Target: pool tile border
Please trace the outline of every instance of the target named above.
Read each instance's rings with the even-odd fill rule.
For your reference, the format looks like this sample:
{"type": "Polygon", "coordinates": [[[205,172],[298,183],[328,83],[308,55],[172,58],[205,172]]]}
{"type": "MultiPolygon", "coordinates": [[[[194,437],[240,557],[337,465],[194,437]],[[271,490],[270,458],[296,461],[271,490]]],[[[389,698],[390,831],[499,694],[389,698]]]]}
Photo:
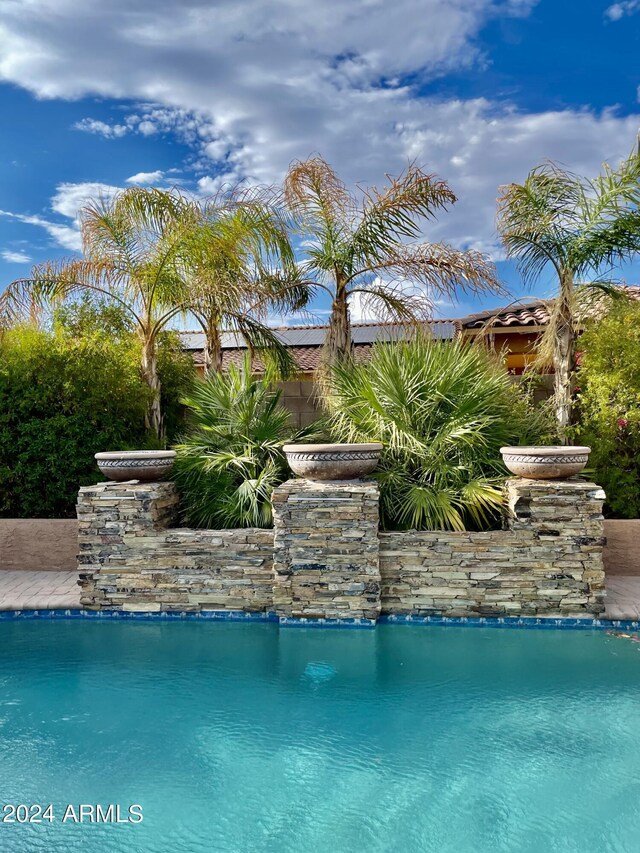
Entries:
{"type": "MultiPolygon", "coordinates": [[[[83,619],[103,621],[133,620],[138,621],[208,621],[250,623],[274,623],[282,627],[311,628],[372,629],[377,625],[373,620],[361,619],[314,619],[279,617],[272,612],[219,611],[213,610],[197,611],[154,611],[148,612],[132,611],[69,609],[41,609],[37,610],[0,610],[0,621],[11,621],[21,619],[42,619],[46,620],[67,619],[83,619]]],[[[381,615],[377,623],[381,625],[454,627],[473,627],[507,629],[520,628],[578,630],[603,630],[618,629],[640,631],[640,620],[593,619],[541,617],[466,617],[381,615]]]]}

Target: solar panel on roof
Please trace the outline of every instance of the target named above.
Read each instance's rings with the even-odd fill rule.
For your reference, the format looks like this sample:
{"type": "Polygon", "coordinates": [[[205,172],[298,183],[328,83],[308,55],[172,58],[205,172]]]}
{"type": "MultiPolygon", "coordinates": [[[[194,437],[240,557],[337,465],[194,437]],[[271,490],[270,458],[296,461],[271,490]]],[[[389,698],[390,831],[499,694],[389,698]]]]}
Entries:
{"type": "MultiPolygon", "coordinates": [[[[356,325],[352,327],[352,339],[355,345],[370,344],[381,341],[401,340],[405,333],[404,327],[400,325],[386,324],[371,325],[356,325]]],[[[292,328],[274,330],[277,338],[285,345],[289,347],[320,347],[324,342],[328,327],[311,328],[307,327],[290,327],[292,328]]],[[[454,338],[456,329],[455,323],[439,322],[430,325],[430,331],[434,339],[445,340],[454,338]]],[[[205,345],[205,337],[203,333],[193,332],[182,332],[181,337],[184,348],[188,350],[202,350],[205,345]]],[[[221,337],[223,349],[246,349],[246,343],[240,334],[236,332],[224,332],[221,337]]]]}

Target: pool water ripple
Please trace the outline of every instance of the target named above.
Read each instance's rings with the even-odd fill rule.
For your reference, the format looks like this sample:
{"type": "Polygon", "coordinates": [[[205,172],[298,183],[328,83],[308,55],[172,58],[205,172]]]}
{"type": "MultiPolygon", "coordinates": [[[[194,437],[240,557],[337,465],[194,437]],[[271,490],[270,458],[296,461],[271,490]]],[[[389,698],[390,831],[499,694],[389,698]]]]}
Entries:
{"type": "Polygon", "coordinates": [[[208,853],[212,851],[273,851],[279,853],[372,851],[477,853],[482,852],[636,853],[640,834],[640,648],[598,632],[429,628],[410,630],[385,624],[372,631],[281,630],[274,624],[103,622],[17,620],[0,623],[0,802],[52,803],[59,817],[68,803],[141,803],[145,820],[139,825],[86,824],[0,825],[0,851],[10,853],[65,853],[79,849],[97,853],[208,853]]]}

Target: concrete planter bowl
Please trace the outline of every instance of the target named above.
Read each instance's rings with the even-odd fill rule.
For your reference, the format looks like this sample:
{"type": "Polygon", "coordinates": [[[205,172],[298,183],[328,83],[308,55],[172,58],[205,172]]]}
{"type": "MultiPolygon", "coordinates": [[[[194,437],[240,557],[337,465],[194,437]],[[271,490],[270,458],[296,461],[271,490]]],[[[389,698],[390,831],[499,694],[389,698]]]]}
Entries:
{"type": "Polygon", "coordinates": [[[302,478],[314,480],[342,480],[359,479],[372,472],[377,466],[383,444],[375,443],[367,444],[286,444],[283,449],[290,467],[295,474],[302,478]]]}
{"type": "Polygon", "coordinates": [[[95,457],[99,469],[108,479],[121,482],[134,480],[147,481],[156,481],[162,479],[169,471],[173,465],[176,455],[176,451],[154,450],[140,450],[136,451],[110,452],[95,453],[95,457]]]}
{"type": "Polygon", "coordinates": [[[519,477],[541,480],[565,479],[580,473],[586,466],[591,448],[584,446],[514,446],[501,448],[501,453],[506,467],[514,474],[519,477]]]}

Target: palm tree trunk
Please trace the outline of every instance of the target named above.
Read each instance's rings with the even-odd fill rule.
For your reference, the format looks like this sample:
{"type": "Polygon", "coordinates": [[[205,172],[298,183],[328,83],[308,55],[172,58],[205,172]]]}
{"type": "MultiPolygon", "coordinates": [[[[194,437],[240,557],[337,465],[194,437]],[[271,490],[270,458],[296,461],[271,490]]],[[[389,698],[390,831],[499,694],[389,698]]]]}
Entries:
{"type": "Polygon", "coordinates": [[[155,338],[143,340],[142,359],[142,371],[144,379],[151,392],[151,397],[145,418],[145,426],[155,434],[158,439],[162,441],[164,437],[163,421],[161,407],[161,386],[157,366],[157,355],[155,338]]]}
{"type": "Polygon", "coordinates": [[[571,382],[574,365],[575,338],[574,329],[573,306],[573,274],[569,271],[562,271],[557,305],[555,307],[555,326],[553,359],[554,367],[554,395],[560,440],[562,444],[568,444],[567,429],[571,422],[572,394],[571,382]]]}
{"type": "Polygon", "coordinates": [[[325,342],[326,360],[329,366],[344,360],[351,350],[351,331],[346,286],[338,282],[337,292],[332,305],[328,334],[325,342]]]}
{"type": "Polygon", "coordinates": [[[218,373],[222,373],[223,356],[222,351],[222,341],[219,329],[219,322],[218,318],[211,318],[207,325],[205,332],[204,371],[206,376],[212,371],[218,373]]]}

